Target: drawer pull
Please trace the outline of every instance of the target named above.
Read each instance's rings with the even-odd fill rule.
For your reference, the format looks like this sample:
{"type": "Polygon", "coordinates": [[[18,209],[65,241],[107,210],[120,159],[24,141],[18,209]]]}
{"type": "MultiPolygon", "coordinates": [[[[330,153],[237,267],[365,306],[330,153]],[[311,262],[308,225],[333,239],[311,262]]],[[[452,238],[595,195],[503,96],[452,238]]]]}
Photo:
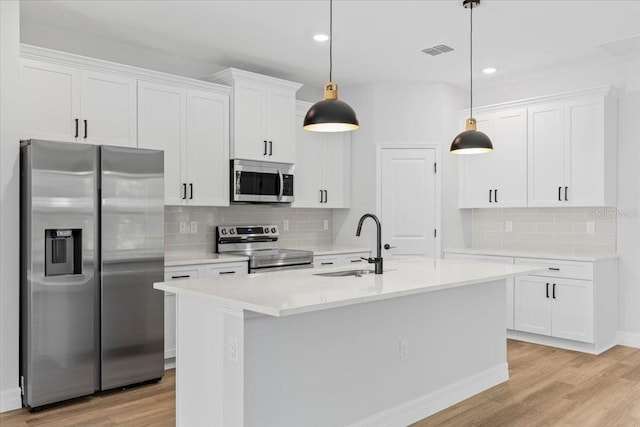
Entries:
{"type": "Polygon", "coordinates": [[[237,272],[233,271],[222,271],[218,273],[221,275],[232,274],[234,274],[237,272]]]}
{"type": "Polygon", "coordinates": [[[177,276],[171,276],[172,279],[186,278],[190,278],[190,275],[181,275],[177,276]]]}
{"type": "Polygon", "coordinates": [[[552,271],[560,271],[560,268],[549,267],[548,269],[552,271]]]}
{"type": "Polygon", "coordinates": [[[363,261],[364,260],[358,259],[353,259],[349,261],[352,263],[359,263],[363,261]]]}
{"type": "Polygon", "coordinates": [[[335,263],[333,262],[321,262],[321,265],[332,265],[335,263]]]}

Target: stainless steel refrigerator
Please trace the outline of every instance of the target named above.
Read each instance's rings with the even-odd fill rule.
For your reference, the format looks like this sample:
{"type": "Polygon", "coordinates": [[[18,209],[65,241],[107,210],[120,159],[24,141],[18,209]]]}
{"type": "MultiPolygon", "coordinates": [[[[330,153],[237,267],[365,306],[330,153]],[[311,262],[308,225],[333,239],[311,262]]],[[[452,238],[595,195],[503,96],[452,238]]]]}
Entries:
{"type": "Polygon", "coordinates": [[[152,283],[163,280],[164,256],[164,214],[163,151],[36,140],[21,142],[21,383],[24,405],[32,408],[104,390],[162,378],[164,366],[164,294],[153,289],[152,283]]]}

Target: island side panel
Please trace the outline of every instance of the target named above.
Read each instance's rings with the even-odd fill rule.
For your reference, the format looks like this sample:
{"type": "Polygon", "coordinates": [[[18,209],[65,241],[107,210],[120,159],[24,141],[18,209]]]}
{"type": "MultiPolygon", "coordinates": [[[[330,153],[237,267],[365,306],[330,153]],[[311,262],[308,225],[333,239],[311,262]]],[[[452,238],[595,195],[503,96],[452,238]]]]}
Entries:
{"type": "Polygon", "coordinates": [[[244,378],[244,421],[247,426],[405,425],[416,421],[508,379],[508,368],[506,360],[505,280],[485,283],[279,318],[264,316],[245,319],[244,378]],[[401,360],[400,341],[408,342],[408,359],[401,360]]]}
{"type": "Polygon", "coordinates": [[[243,354],[242,350],[244,323],[243,310],[225,307],[209,300],[178,294],[177,298],[176,357],[176,425],[180,427],[243,426],[243,354]],[[236,343],[235,353],[231,348],[231,342],[236,343]]]}

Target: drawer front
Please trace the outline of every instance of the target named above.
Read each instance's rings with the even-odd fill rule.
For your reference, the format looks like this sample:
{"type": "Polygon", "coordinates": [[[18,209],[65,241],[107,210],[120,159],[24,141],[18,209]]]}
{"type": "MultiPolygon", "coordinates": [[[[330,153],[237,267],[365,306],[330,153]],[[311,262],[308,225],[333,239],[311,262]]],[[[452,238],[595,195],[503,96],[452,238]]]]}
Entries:
{"type": "Polygon", "coordinates": [[[322,256],[314,256],[314,260],[313,262],[314,268],[323,267],[330,267],[339,265],[341,262],[340,256],[336,255],[324,255],[322,256]]]}
{"type": "Polygon", "coordinates": [[[182,280],[195,279],[199,278],[201,274],[201,270],[196,267],[188,267],[186,268],[176,267],[165,268],[164,279],[165,283],[166,282],[174,280],[182,280]]]}
{"type": "Polygon", "coordinates": [[[205,266],[205,277],[209,278],[214,277],[222,277],[238,275],[243,275],[248,274],[248,263],[244,262],[245,263],[240,263],[218,264],[205,266]]]}
{"type": "Polygon", "coordinates": [[[512,257],[501,256],[481,255],[470,254],[460,253],[444,253],[444,259],[454,259],[474,261],[495,263],[504,264],[514,264],[514,258],[512,257]]]}
{"type": "Polygon", "coordinates": [[[368,252],[362,252],[364,253],[347,254],[343,255],[343,263],[347,265],[354,265],[367,264],[367,261],[361,258],[369,258],[369,255],[370,256],[368,252]]]}
{"type": "Polygon", "coordinates": [[[546,268],[546,271],[539,272],[531,275],[541,276],[567,278],[585,280],[593,280],[593,263],[587,262],[548,259],[528,258],[516,258],[515,263],[520,264],[536,266],[546,268]]]}

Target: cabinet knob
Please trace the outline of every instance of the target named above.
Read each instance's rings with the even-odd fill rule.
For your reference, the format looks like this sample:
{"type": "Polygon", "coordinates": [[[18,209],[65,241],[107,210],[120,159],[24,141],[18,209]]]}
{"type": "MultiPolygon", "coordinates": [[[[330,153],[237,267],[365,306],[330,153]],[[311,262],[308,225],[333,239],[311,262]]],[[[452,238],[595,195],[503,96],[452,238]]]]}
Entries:
{"type": "Polygon", "coordinates": [[[389,250],[397,247],[394,246],[390,246],[387,242],[384,246],[385,251],[386,250],[389,250]]]}

